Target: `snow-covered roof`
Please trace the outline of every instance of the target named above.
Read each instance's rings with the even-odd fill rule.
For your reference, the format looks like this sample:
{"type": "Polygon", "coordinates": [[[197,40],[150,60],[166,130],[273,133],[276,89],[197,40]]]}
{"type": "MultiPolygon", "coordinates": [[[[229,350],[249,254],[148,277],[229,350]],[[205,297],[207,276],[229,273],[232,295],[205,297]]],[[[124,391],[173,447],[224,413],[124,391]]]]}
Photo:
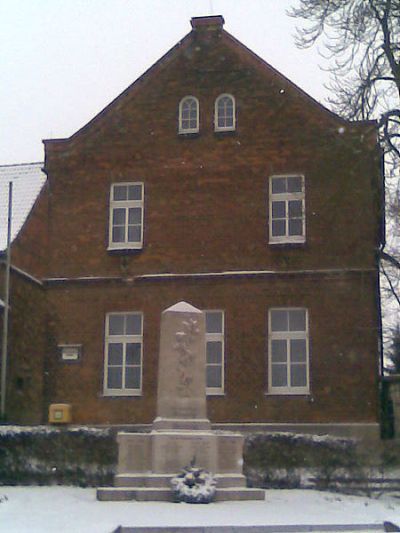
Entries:
{"type": "Polygon", "coordinates": [[[7,246],[7,230],[8,210],[9,182],[13,181],[12,221],[11,228],[11,240],[15,239],[29,214],[40,191],[46,179],[46,175],[42,172],[43,162],[37,162],[35,163],[9,165],[0,165],[0,251],[4,250],[7,246]]]}

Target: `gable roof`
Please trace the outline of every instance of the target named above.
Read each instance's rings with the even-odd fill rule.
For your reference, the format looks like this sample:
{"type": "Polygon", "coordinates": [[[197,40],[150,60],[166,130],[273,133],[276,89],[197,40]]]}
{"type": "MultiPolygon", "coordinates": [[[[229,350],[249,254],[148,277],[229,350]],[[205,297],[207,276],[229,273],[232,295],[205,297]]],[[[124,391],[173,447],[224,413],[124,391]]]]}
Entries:
{"type": "Polygon", "coordinates": [[[197,32],[204,31],[208,28],[218,31],[222,42],[237,53],[256,69],[263,76],[275,76],[279,81],[284,89],[289,88],[299,94],[309,103],[334,120],[347,124],[376,123],[372,121],[354,121],[350,122],[327,108],[268,63],[225,30],[223,29],[224,21],[223,16],[215,16],[195,17],[191,19],[192,30],[150,67],[138,78],[87,123],[68,138],[44,139],[45,145],[69,142],[74,140],[82,134],[88,131],[125,100],[133,97],[138,91],[142,90],[145,84],[169,65],[177,56],[185,51],[194,40],[197,32]]]}
{"type": "Polygon", "coordinates": [[[8,207],[9,187],[9,182],[13,182],[12,213],[11,236],[11,242],[15,239],[26,220],[46,180],[46,175],[42,172],[43,163],[40,162],[22,164],[6,165],[0,166],[0,252],[5,250],[7,246],[8,207]]]}

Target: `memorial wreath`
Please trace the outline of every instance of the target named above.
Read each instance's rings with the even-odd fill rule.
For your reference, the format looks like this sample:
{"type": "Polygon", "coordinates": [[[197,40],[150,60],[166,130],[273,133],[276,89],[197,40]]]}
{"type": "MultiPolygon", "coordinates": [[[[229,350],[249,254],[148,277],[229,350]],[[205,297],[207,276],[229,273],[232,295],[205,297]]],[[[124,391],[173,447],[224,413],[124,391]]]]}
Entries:
{"type": "Polygon", "coordinates": [[[191,466],[186,468],[170,481],[173,489],[176,501],[190,503],[210,503],[214,498],[216,491],[216,482],[212,474],[201,468],[191,466]]]}

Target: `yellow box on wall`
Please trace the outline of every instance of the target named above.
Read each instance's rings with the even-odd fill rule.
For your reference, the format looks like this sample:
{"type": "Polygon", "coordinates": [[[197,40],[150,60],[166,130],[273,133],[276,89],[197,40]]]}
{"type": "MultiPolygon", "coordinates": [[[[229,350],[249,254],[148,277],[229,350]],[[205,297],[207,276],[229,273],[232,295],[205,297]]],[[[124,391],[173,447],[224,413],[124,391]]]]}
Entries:
{"type": "Polygon", "coordinates": [[[71,423],[72,418],[71,413],[71,404],[51,404],[49,407],[49,423],[56,424],[64,424],[71,423]]]}

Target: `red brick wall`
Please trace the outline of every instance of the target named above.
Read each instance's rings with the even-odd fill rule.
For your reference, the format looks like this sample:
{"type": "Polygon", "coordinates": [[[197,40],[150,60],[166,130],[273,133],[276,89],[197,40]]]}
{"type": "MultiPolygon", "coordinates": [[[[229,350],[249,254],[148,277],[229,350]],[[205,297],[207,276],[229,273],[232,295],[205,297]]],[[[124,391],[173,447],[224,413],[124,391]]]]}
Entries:
{"type": "Polygon", "coordinates": [[[39,279],[47,275],[48,249],[48,195],[47,184],[45,184],[42,189],[28,217],[20,231],[12,246],[12,264],[39,279]]]}
{"type": "Polygon", "coordinates": [[[27,424],[34,423],[41,423],[44,419],[44,405],[43,400],[45,373],[44,363],[47,350],[46,337],[46,324],[45,295],[42,287],[25,279],[16,273],[11,276],[10,292],[9,334],[8,349],[7,380],[6,415],[9,421],[27,424]]]}
{"type": "Polygon", "coordinates": [[[193,33],[177,51],[169,55],[92,122],[69,140],[46,142],[46,164],[49,196],[42,208],[48,215],[48,277],[117,276],[126,281],[112,283],[50,284],[47,293],[48,315],[46,374],[44,408],[51,402],[72,402],[74,421],[85,423],[150,423],[155,414],[160,311],[182,299],[198,307],[226,310],[226,395],[209,399],[209,415],[213,422],[369,422],[377,420],[376,383],[378,325],[375,274],[292,276],[221,280],[144,282],[128,280],[138,274],[168,272],[215,272],[227,270],[374,269],[379,235],[379,172],[372,125],[346,125],[222,33],[193,33]],[[266,316],[269,306],[303,306],[309,308],[311,349],[311,395],[302,397],[266,396],[266,316]],[[103,398],[104,321],[107,311],[144,311],[144,394],[142,398],[103,398]],[[268,176],[293,172],[305,174],[306,206],[306,242],[303,246],[268,246],[268,176]],[[120,181],[144,181],[145,187],[144,250],[127,253],[107,252],[110,184],[120,181]],[[237,132],[216,134],[213,130],[214,100],[223,92],[234,94],[237,106],[237,132]],[[177,135],[179,100],[190,93],[200,100],[200,134],[189,137],[177,135]],[[83,344],[83,359],[77,364],[61,363],[55,345],[64,343],[83,344]]]}
{"type": "Polygon", "coordinates": [[[80,363],[67,363],[59,361],[57,352],[53,352],[52,370],[49,377],[52,388],[51,401],[72,403],[74,421],[82,423],[151,423],[155,415],[160,316],[162,310],[180,300],[185,300],[202,309],[225,309],[226,345],[225,396],[208,398],[208,414],[213,422],[373,422],[377,420],[377,384],[375,378],[377,363],[377,320],[374,302],[374,277],[356,274],[345,276],[287,277],[259,279],[145,282],[55,286],[49,292],[49,304],[52,310],[51,331],[57,342],[83,344],[83,356],[80,363]],[[310,396],[265,396],[267,388],[267,314],[269,307],[292,306],[308,308],[310,324],[310,396]],[[106,312],[142,311],[144,315],[143,397],[117,398],[103,397],[104,339],[104,325],[106,312]]]}
{"type": "Polygon", "coordinates": [[[377,234],[377,169],[375,148],[365,126],[346,126],[271,70],[263,70],[228,40],[216,37],[214,41],[189,43],[180,54],[173,56],[166,68],[161,68],[129,91],[87,129],[65,142],[49,142],[46,146],[46,166],[49,172],[51,223],[50,227],[51,257],[50,276],[120,275],[122,267],[127,274],[141,272],[175,272],[241,269],[329,268],[346,266],[373,267],[377,234]],[[268,177],[272,174],[300,172],[305,174],[307,225],[307,243],[303,246],[285,249],[267,246],[268,177]],[[125,257],[107,252],[108,236],[108,208],[110,183],[128,180],[145,182],[145,219],[144,250],[125,257]],[[216,134],[213,130],[214,100],[222,92],[233,93],[237,103],[237,131],[232,134],[216,134]],[[200,135],[185,137],[177,134],[178,103],[187,93],[197,96],[200,102],[200,135]]]}

